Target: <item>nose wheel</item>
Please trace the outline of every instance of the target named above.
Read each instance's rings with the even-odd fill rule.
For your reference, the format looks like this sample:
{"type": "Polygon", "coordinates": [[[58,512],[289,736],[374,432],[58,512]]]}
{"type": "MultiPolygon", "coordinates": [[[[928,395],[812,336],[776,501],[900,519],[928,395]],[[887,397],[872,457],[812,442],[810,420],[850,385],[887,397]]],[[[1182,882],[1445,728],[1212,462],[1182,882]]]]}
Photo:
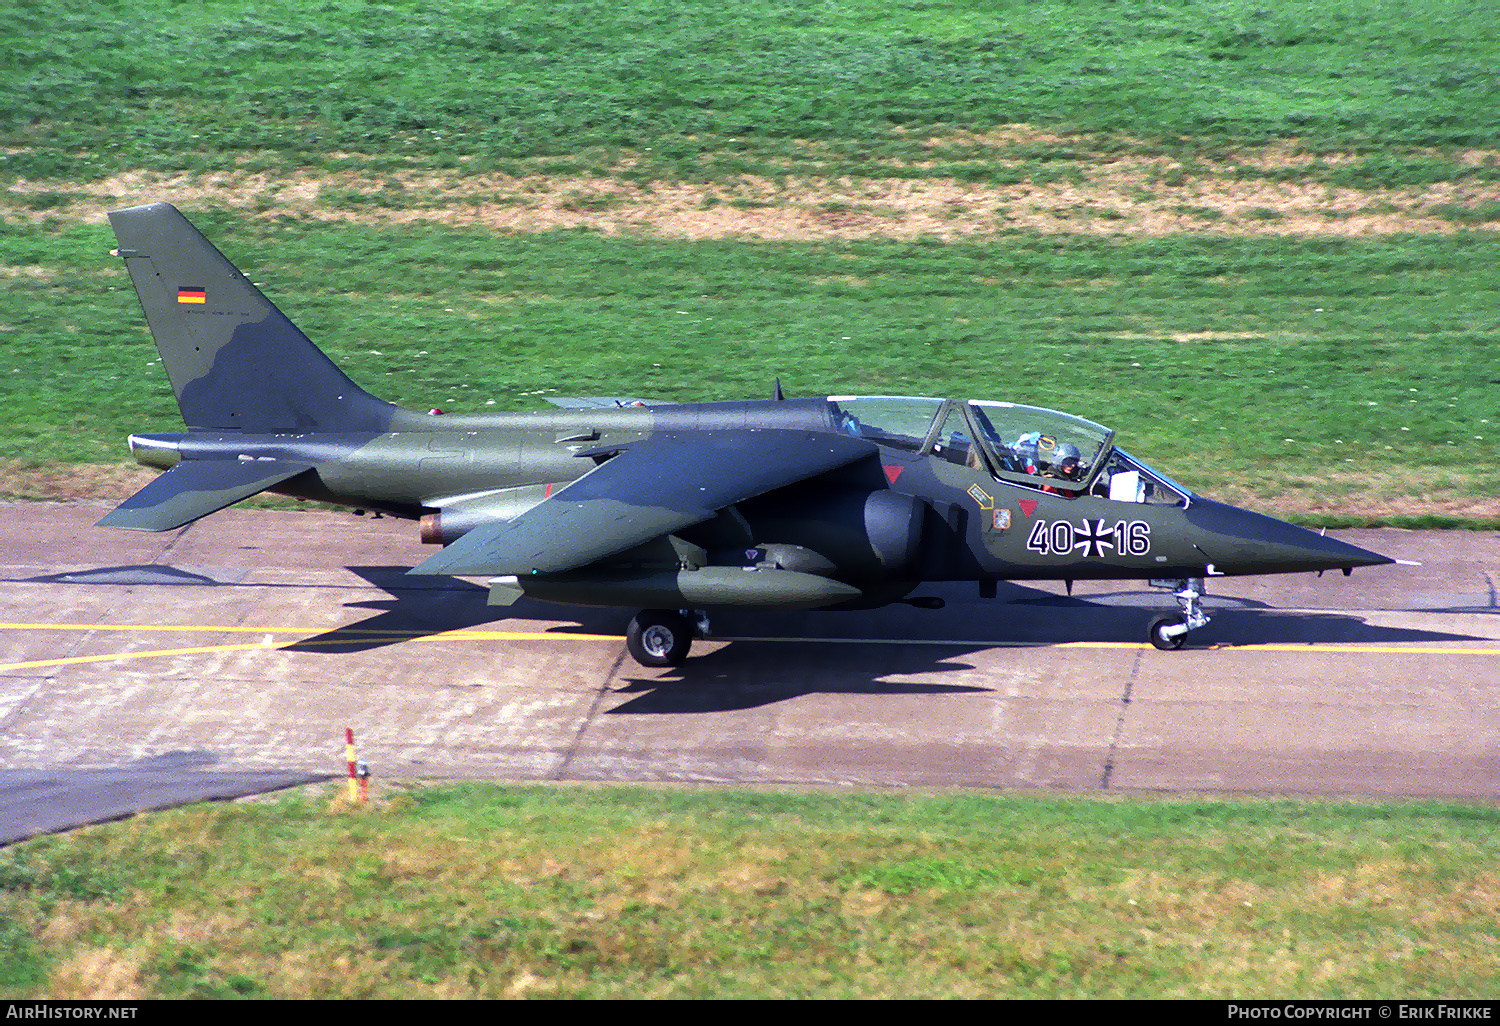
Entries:
{"type": "Polygon", "coordinates": [[[631,621],[626,631],[627,650],[636,661],[645,666],[658,667],[679,665],[685,660],[694,637],[706,635],[710,629],[707,616],[700,612],[689,610],[656,610],[642,610],[631,621]]]}
{"type": "Polygon", "coordinates": [[[1184,645],[1186,632],[1205,626],[1211,619],[1202,611],[1201,600],[1204,590],[1203,578],[1194,579],[1156,580],[1150,581],[1151,586],[1171,590],[1181,609],[1181,616],[1164,616],[1153,620],[1148,629],[1148,636],[1152,646],[1165,651],[1178,650],[1184,645]]]}
{"type": "Polygon", "coordinates": [[[1180,649],[1184,643],[1187,629],[1184,618],[1173,616],[1163,616],[1153,620],[1148,628],[1149,638],[1153,646],[1161,650],[1168,651],[1180,649]]]}

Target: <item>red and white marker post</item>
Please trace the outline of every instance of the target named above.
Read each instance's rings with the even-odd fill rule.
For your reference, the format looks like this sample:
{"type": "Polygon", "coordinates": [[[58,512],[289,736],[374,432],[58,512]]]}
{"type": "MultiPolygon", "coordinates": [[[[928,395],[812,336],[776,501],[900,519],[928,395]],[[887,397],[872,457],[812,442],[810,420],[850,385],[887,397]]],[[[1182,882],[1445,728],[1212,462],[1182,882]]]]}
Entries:
{"type": "Polygon", "coordinates": [[[369,772],[367,766],[356,758],[352,727],[346,727],[346,756],[348,768],[348,793],[350,802],[367,802],[369,772]]]}

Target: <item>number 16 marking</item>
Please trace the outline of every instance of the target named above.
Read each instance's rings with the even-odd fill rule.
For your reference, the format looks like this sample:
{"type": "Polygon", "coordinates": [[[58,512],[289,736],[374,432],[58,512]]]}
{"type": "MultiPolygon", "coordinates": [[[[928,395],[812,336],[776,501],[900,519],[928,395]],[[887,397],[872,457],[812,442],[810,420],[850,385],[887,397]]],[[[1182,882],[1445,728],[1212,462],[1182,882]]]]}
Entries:
{"type": "Polygon", "coordinates": [[[1079,527],[1067,521],[1050,522],[1042,520],[1035,522],[1027,541],[1026,549],[1048,556],[1059,556],[1077,553],[1086,558],[1091,556],[1102,558],[1107,550],[1113,550],[1113,554],[1139,557],[1150,553],[1150,525],[1143,521],[1119,521],[1110,529],[1105,529],[1103,520],[1085,521],[1079,527]]]}

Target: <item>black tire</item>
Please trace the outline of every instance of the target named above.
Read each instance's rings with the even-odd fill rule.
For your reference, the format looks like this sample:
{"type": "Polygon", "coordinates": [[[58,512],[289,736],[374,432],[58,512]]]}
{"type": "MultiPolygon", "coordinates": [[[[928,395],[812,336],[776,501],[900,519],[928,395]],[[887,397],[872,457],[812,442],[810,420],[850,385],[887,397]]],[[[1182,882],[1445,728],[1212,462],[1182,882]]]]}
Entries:
{"type": "Polygon", "coordinates": [[[680,665],[686,658],[693,638],[693,624],[678,612],[670,610],[643,610],[629,624],[626,637],[628,651],[635,660],[645,666],[656,667],[680,665]]]}
{"type": "Polygon", "coordinates": [[[1186,637],[1185,633],[1170,635],[1164,633],[1163,628],[1182,625],[1186,622],[1182,617],[1165,616],[1153,620],[1148,629],[1149,638],[1153,646],[1164,651],[1178,650],[1182,648],[1186,637]]]}

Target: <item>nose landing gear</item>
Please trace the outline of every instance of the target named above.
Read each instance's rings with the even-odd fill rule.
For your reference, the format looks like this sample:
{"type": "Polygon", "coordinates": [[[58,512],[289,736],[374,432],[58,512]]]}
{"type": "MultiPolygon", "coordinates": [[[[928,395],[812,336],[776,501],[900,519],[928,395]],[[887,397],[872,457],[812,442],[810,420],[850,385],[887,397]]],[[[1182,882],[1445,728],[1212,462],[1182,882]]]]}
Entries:
{"type": "Polygon", "coordinates": [[[1186,633],[1206,625],[1211,619],[1203,612],[1200,601],[1204,591],[1204,578],[1153,580],[1149,582],[1152,587],[1172,590],[1181,610],[1181,615],[1160,617],[1152,621],[1148,629],[1148,636],[1153,646],[1161,650],[1177,650],[1183,646],[1186,633]]]}

